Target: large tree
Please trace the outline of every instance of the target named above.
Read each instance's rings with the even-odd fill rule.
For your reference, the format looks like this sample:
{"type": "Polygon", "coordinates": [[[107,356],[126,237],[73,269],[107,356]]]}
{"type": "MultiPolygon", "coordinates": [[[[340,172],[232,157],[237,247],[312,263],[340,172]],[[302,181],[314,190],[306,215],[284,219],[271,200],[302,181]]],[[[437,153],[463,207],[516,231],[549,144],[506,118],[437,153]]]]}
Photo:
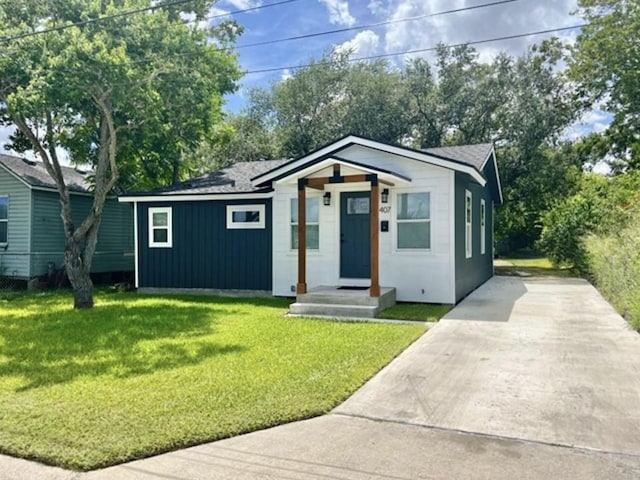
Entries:
{"type": "Polygon", "coordinates": [[[571,77],[579,83],[582,100],[590,105],[599,105],[613,115],[612,123],[604,134],[605,152],[610,154],[614,168],[621,170],[626,168],[640,169],[640,84],[639,80],[640,60],[640,3],[636,0],[580,0],[578,13],[588,20],[588,25],[583,27],[574,47],[569,64],[571,77]]]}
{"type": "Polygon", "coordinates": [[[74,307],[84,308],[93,306],[93,286],[89,275],[105,200],[120,180],[125,185],[145,184],[144,177],[156,174],[156,181],[179,176],[181,154],[196,145],[220,118],[221,95],[234,90],[239,71],[235,57],[228,48],[235,39],[237,28],[231,23],[204,29],[201,23],[213,2],[205,0],[156,2],[148,0],[14,0],[0,3],[0,113],[4,124],[17,127],[12,146],[17,150],[34,150],[56,183],[60,197],[62,221],[66,238],[65,265],[74,293],[74,307]],[[61,171],[60,151],[66,151],[72,162],[93,165],[93,203],[90,213],[80,224],[73,223],[69,190],[61,171]]]}

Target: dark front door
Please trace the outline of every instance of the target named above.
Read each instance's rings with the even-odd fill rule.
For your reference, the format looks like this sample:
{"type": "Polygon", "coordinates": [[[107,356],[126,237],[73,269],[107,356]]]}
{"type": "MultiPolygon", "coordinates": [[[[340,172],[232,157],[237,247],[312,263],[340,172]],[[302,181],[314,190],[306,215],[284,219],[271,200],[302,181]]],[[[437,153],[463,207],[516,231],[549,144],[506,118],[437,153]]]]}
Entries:
{"type": "Polygon", "coordinates": [[[340,277],[345,278],[370,278],[370,196],[369,192],[341,192],[340,207],[340,239],[341,243],[340,260],[340,277]]]}

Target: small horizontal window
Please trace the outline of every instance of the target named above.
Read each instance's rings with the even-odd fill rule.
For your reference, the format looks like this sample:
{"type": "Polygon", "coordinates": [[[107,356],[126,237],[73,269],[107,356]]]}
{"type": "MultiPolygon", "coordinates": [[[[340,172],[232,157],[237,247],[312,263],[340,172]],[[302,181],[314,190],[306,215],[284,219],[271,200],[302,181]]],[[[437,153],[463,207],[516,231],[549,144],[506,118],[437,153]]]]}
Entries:
{"type": "Polygon", "coordinates": [[[149,247],[156,248],[172,248],[172,209],[169,207],[153,207],[148,210],[149,218],[149,247]]]}
{"type": "Polygon", "coordinates": [[[227,229],[265,229],[265,205],[227,205],[227,229]]]}
{"type": "Polygon", "coordinates": [[[0,244],[4,244],[8,243],[8,197],[4,196],[5,197],[0,197],[0,244]]]}

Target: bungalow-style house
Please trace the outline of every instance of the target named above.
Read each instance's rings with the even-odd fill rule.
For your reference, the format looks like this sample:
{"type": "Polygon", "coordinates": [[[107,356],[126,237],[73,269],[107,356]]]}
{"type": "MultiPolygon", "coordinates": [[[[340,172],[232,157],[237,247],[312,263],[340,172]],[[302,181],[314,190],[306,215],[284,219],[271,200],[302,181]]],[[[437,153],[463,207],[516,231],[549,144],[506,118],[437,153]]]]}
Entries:
{"type": "Polygon", "coordinates": [[[416,150],[349,135],[300,158],[287,161],[241,162],[210,174],[165,189],[121,196],[121,202],[133,202],[135,215],[136,287],[148,291],[169,291],[191,289],[210,291],[261,291],[277,296],[303,296],[322,287],[361,289],[374,299],[394,289],[397,300],[454,304],[493,275],[493,207],[503,201],[493,145],[488,144],[416,150]]]}
{"type": "MultiPolygon", "coordinates": [[[[60,213],[61,206],[55,183],[42,163],[7,155],[0,155],[0,275],[17,280],[27,280],[49,274],[53,268],[59,269],[64,263],[65,237],[60,213]]],[[[105,204],[95,252],[92,263],[92,273],[131,272],[134,268],[133,237],[133,213],[131,207],[119,203],[116,198],[109,198],[105,204]]],[[[82,172],[70,167],[62,166],[63,175],[71,193],[71,203],[74,220],[79,224],[89,211],[93,200],[86,172],[82,172]]]]}

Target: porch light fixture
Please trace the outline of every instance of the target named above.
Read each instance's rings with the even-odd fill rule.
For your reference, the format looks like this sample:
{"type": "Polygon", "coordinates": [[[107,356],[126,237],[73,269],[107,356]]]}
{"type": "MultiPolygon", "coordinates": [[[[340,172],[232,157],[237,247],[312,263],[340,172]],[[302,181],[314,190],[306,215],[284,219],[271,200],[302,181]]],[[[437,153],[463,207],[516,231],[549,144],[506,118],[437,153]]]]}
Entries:
{"type": "Polygon", "coordinates": [[[381,193],[381,202],[386,204],[387,202],[388,204],[389,194],[389,190],[388,188],[384,188],[381,193]]]}
{"type": "Polygon", "coordinates": [[[323,196],[323,203],[325,206],[329,206],[331,203],[331,193],[329,192],[325,192],[323,196]]]}

